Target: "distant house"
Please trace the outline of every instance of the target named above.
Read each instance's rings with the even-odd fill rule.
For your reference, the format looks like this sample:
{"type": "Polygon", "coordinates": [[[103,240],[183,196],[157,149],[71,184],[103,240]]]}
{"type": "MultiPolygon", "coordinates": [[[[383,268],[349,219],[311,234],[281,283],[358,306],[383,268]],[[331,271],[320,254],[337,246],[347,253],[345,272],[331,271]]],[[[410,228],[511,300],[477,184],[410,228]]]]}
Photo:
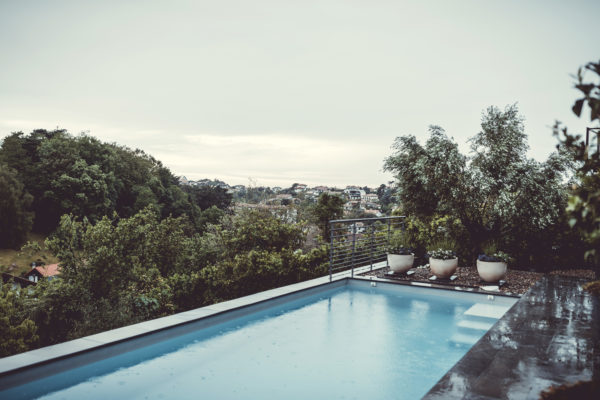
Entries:
{"type": "Polygon", "coordinates": [[[38,282],[42,278],[46,278],[47,280],[51,280],[58,276],[60,273],[59,269],[58,264],[52,264],[48,265],[42,266],[37,266],[31,269],[25,276],[29,281],[34,282],[38,282]]]}
{"type": "Polygon", "coordinates": [[[377,194],[373,193],[370,193],[365,195],[365,201],[374,203],[379,201],[379,198],[377,194]]]}
{"type": "Polygon", "coordinates": [[[313,188],[313,192],[317,195],[319,195],[323,193],[328,191],[329,190],[328,187],[324,186],[317,186],[313,188]]]}
{"type": "Polygon", "coordinates": [[[3,272],[1,275],[2,275],[2,283],[5,284],[12,282],[12,287],[13,289],[24,288],[28,286],[35,285],[37,284],[34,282],[21,277],[11,275],[11,274],[3,272]]]}
{"type": "Polygon", "coordinates": [[[305,184],[295,184],[294,192],[299,193],[305,191],[307,189],[307,185],[305,184]]]}
{"type": "Polygon", "coordinates": [[[359,209],[361,210],[364,209],[361,205],[360,201],[354,200],[350,201],[349,201],[344,204],[343,209],[346,211],[350,211],[354,210],[359,209]]]}
{"type": "Polygon", "coordinates": [[[344,190],[344,193],[348,196],[349,200],[354,201],[358,201],[362,200],[365,195],[366,195],[364,191],[365,190],[360,189],[348,188],[344,190]]]}

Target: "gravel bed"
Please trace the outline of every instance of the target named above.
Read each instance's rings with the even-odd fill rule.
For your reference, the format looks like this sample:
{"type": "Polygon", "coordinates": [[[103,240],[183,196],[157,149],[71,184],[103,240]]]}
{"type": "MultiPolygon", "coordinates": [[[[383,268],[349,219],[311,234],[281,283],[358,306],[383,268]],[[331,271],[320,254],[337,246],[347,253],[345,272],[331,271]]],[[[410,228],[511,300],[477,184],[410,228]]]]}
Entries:
{"type": "MultiPolygon", "coordinates": [[[[459,267],[455,274],[458,277],[452,281],[431,281],[429,278],[433,276],[429,268],[418,267],[411,270],[416,272],[412,275],[402,274],[391,278],[395,280],[449,284],[456,286],[462,286],[479,287],[492,285],[481,280],[475,267],[459,267]]],[[[522,295],[537,281],[544,275],[543,273],[523,271],[520,270],[508,269],[505,279],[505,284],[500,287],[500,292],[507,294],[511,294],[522,295]]],[[[594,276],[593,271],[580,269],[575,270],[561,270],[549,272],[550,274],[568,276],[593,280],[594,276]]],[[[374,271],[361,274],[367,276],[375,276],[379,278],[389,278],[386,274],[390,268],[383,268],[374,271]]]]}
{"type": "Polygon", "coordinates": [[[559,270],[551,271],[550,274],[553,275],[569,276],[570,277],[582,278],[590,280],[594,280],[594,271],[587,269],[574,269],[570,270],[559,270]]]}

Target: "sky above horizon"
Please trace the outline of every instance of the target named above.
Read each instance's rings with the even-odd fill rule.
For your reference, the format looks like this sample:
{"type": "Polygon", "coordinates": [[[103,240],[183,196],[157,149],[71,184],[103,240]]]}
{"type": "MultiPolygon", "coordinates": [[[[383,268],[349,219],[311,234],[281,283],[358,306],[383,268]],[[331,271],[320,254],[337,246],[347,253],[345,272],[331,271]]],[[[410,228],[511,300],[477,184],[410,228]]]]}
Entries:
{"type": "Polygon", "coordinates": [[[590,124],[588,115],[578,120],[570,110],[579,93],[572,87],[578,67],[600,59],[596,28],[600,2],[591,0],[417,1],[304,0],[208,1],[0,1],[0,139],[15,131],[62,128],[74,134],[85,132],[101,140],[144,150],[163,162],[173,173],[190,179],[217,178],[232,184],[250,184],[287,187],[296,182],[334,186],[359,185],[377,186],[392,180],[392,174],[382,172],[383,159],[392,154],[391,146],[396,136],[415,135],[424,144],[429,125],[441,125],[466,154],[469,149],[467,139],[480,131],[481,112],[492,105],[502,108],[516,102],[525,120],[525,132],[529,135],[530,157],[542,162],[557,145],[551,127],[556,119],[566,124],[572,132],[582,133],[590,124]]]}

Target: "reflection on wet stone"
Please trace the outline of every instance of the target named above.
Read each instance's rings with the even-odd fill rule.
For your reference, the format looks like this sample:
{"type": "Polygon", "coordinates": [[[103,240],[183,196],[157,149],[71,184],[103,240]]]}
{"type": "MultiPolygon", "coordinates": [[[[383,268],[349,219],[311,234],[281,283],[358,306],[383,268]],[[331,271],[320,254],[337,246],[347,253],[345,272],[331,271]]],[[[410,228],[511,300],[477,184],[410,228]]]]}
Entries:
{"type": "Polygon", "coordinates": [[[517,399],[538,398],[540,392],[549,386],[575,382],[581,380],[600,379],[600,299],[582,290],[580,285],[585,281],[557,276],[543,278],[525,295],[518,302],[430,391],[424,398],[429,399],[517,399]]]}

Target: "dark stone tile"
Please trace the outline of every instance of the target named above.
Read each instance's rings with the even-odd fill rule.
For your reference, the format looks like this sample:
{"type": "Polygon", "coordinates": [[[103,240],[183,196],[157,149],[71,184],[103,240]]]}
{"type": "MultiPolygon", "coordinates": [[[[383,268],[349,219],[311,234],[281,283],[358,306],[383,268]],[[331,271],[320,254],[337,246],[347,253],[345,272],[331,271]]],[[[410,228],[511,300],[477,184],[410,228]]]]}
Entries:
{"type": "Polygon", "coordinates": [[[424,399],[537,399],[540,392],[550,386],[574,382],[580,380],[600,379],[600,300],[580,289],[583,281],[556,276],[550,276],[542,279],[507,312],[492,328],[428,393],[424,399]]]}

